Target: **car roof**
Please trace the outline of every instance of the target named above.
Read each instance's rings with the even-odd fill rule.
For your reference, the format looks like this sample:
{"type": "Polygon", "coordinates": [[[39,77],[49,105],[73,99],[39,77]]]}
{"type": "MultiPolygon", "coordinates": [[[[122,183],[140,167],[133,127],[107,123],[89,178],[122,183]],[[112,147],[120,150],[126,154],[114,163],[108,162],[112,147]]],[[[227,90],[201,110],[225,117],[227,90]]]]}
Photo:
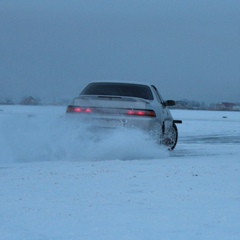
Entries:
{"type": "Polygon", "coordinates": [[[138,81],[134,81],[118,80],[96,80],[98,81],[93,81],[89,82],[89,84],[96,83],[117,83],[128,84],[132,84],[143,85],[151,87],[153,85],[151,84],[138,81]]]}

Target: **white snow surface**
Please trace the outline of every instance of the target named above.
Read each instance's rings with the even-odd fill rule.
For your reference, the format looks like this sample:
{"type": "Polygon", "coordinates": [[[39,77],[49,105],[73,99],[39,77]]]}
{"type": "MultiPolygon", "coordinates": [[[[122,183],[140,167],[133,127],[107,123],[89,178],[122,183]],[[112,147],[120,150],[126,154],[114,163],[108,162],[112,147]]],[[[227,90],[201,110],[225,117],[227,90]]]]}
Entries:
{"type": "Polygon", "coordinates": [[[0,240],[147,240],[181,240],[210,239],[240,240],[240,112],[221,112],[176,110],[172,111],[174,118],[183,120],[183,125],[178,125],[179,133],[179,141],[175,150],[171,152],[156,144],[145,134],[139,131],[122,129],[111,132],[102,132],[90,131],[88,125],[84,125],[77,119],[71,119],[65,115],[65,107],[41,106],[0,106],[0,240]]]}

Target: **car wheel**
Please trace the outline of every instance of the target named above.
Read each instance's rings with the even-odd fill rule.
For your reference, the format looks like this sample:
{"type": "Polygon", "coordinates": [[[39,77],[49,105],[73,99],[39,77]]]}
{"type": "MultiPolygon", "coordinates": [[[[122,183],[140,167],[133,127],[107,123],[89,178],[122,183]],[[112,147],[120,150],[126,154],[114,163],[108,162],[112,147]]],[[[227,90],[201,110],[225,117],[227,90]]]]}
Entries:
{"type": "Polygon", "coordinates": [[[162,141],[163,145],[165,145],[169,150],[173,150],[176,146],[178,139],[178,132],[177,127],[175,123],[173,123],[172,127],[166,132],[164,132],[162,141]]]}

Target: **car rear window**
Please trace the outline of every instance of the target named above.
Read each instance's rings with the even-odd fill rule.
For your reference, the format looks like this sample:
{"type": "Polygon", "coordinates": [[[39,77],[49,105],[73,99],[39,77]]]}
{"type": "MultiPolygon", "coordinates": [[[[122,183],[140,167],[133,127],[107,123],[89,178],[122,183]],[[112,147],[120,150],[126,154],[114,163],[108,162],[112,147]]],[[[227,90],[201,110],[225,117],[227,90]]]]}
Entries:
{"type": "Polygon", "coordinates": [[[136,97],[151,100],[153,100],[152,90],[148,86],[139,84],[118,83],[90,83],[81,93],[81,95],[94,95],[121,96],[136,97]]]}

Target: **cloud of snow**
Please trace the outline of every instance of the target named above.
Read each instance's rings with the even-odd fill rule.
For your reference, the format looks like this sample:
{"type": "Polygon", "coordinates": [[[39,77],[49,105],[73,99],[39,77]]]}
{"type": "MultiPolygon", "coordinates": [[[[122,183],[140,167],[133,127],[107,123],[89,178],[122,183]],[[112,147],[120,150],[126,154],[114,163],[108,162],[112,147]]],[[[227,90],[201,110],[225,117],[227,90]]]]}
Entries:
{"type": "Polygon", "coordinates": [[[169,156],[167,150],[155,143],[147,134],[135,129],[119,129],[114,131],[93,129],[88,125],[81,124],[79,120],[69,119],[64,116],[60,117],[55,115],[46,116],[42,115],[16,114],[6,116],[3,122],[2,136],[0,138],[0,157],[0,161],[5,162],[14,161],[53,161],[62,160],[67,161],[112,160],[118,159],[123,160],[148,159],[164,158],[169,156]]]}

